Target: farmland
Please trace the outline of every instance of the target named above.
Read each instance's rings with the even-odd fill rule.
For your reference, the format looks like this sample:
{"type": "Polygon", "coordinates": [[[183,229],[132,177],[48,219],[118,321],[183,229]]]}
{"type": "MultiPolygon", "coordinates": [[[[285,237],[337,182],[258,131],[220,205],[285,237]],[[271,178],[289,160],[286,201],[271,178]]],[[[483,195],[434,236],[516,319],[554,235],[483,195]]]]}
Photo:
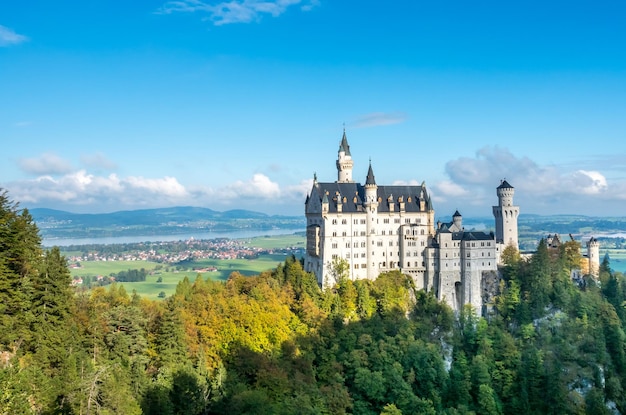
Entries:
{"type": "MultiPolygon", "coordinates": [[[[134,258],[130,260],[76,260],[78,252],[75,248],[71,251],[64,252],[69,261],[71,274],[74,280],[94,280],[124,271],[144,269],[148,272],[145,281],[121,283],[128,292],[136,291],[142,297],[153,299],[157,299],[162,291],[167,297],[175,291],[178,282],[186,277],[192,281],[199,277],[207,279],[226,280],[231,273],[238,272],[244,275],[255,275],[267,270],[273,269],[289,255],[302,256],[304,247],[304,236],[292,235],[253,238],[242,240],[238,240],[236,244],[230,244],[229,255],[220,257],[205,255],[188,256],[183,260],[173,263],[168,263],[138,259],[143,255],[139,252],[128,252],[121,256],[134,258]],[[238,258],[234,253],[238,248],[248,256],[245,258],[238,258]],[[250,255],[251,250],[255,255],[250,255]]],[[[79,290],[82,284],[77,284],[79,290]]]]}

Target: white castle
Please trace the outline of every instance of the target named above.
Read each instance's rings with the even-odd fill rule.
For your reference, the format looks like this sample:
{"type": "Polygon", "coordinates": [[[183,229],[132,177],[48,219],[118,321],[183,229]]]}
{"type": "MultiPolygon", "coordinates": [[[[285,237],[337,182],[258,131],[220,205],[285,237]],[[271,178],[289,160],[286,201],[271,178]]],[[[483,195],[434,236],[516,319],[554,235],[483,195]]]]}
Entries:
{"type": "Polygon", "coordinates": [[[337,163],[338,179],[334,182],[318,182],[316,177],[305,203],[307,226],[307,245],[304,265],[306,271],[314,273],[321,287],[330,287],[337,283],[334,266],[339,258],[349,263],[348,279],[375,279],[383,272],[397,270],[412,277],[417,288],[433,291],[438,299],[446,301],[454,310],[460,310],[464,304],[470,304],[480,313],[483,307],[483,276],[496,274],[500,253],[505,246],[512,245],[518,250],[518,224],[519,207],[513,204],[514,188],[504,179],[497,188],[498,205],[493,207],[496,234],[477,231],[465,231],[461,215],[457,210],[449,223],[435,222],[435,213],[426,185],[377,185],[370,162],[364,186],[352,180],[353,162],[345,130],[339,147],[337,163]]]}

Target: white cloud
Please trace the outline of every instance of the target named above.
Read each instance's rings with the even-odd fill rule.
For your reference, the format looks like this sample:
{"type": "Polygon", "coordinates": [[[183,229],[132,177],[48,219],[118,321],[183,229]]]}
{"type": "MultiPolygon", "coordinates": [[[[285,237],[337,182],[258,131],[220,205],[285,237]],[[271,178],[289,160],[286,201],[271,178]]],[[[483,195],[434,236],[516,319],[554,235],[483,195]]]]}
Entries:
{"type": "Polygon", "coordinates": [[[311,190],[313,185],[313,179],[306,179],[297,184],[285,186],[284,193],[285,197],[293,199],[303,202],[308,194],[311,190]]]}
{"type": "Polygon", "coordinates": [[[468,191],[458,184],[447,180],[445,180],[440,182],[435,185],[435,189],[438,191],[436,192],[442,196],[439,197],[457,197],[466,196],[470,193],[468,191]]]}
{"type": "Polygon", "coordinates": [[[406,121],[407,117],[406,113],[398,112],[390,113],[378,112],[374,112],[359,116],[351,125],[355,128],[364,128],[385,125],[397,124],[406,121]]]}
{"type": "Polygon", "coordinates": [[[9,46],[19,44],[28,41],[28,37],[18,34],[11,29],[7,27],[0,25],[0,47],[9,46]]]}
{"type": "Polygon", "coordinates": [[[606,178],[600,173],[596,171],[590,171],[580,170],[573,173],[573,178],[576,182],[580,183],[581,192],[586,194],[591,195],[599,194],[607,190],[608,186],[606,178]]]}
{"type": "Polygon", "coordinates": [[[253,175],[249,180],[235,182],[215,189],[208,187],[186,187],[173,177],[149,178],[138,176],[120,177],[114,173],[106,176],[89,173],[85,170],[78,170],[60,176],[42,175],[34,179],[17,181],[3,185],[10,193],[13,200],[38,206],[53,207],[74,211],[78,208],[83,211],[96,212],[109,210],[125,210],[146,207],[159,207],[177,205],[192,205],[219,208],[248,208],[264,212],[269,205],[280,208],[283,204],[301,205],[310,189],[312,180],[306,180],[294,185],[288,185],[283,189],[266,175],[258,173],[253,175]]]}
{"type": "Polygon", "coordinates": [[[106,170],[113,170],[117,168],[117,164],[107,158],[103,153],[95,153],[93,154],[89,154],[81,155],[80,159],[83,164],[88,168],[94,168],[106,170]]]}
{"type": "Polygon", "coordinates": [[[490,215],[489,206],[497,203],[495,189],[503,178],[516,188],[515,201],[526,212],[547,214],[560,213],[575,213],[601,216],[619,212],[626,196],[626,181],[622,178],[608,178],[602,171],[602,165],[584,169],[576,168],[571,165],[541,165],[527,157],[514,155],[509,150],[498,147],[486,147],[477,151],[474,157],[461,157],[446,163],[446,172],[449,178],[435,184],[433,188],[434,199],[444,212],[455,207],[472,210],[471,214],[490,215]],[[472,207],[482,206],[479,212],[472,207]]]}
{"type": "Polygon", "coordinates": [[[213,5],[205,1],[197,0],[180,0],[166,2],[157,12],[161,14],[170,14],[176,12],[198,12],[208,14],[210,20],[217,26],[221,25],[237,23],[248,23],[260,20],[263,15],[269,15],[276,17],[286,12],[289,7],[300,4],[303,11],[307,11],[320,3],[316,0],[234,0],[221,2],[213,5]]]}
{"type": "Polygon", "coordinates": [[[273,182],[266,176],[260,173],[257,173],[249,180],[245,182],[241,181],[238,181],[224,188],[219,192],[221,197],[228,199],[244,198],[267,199],[276,198],[280,197],[281,193],[279,185],[277,183],[273,182]]]}
{"type": "Polygon", "coordinates": [[[37,157],[20,159],[18,162],[19,167],[26,173],[40,175],[47,175],[62,174],[70,172],[72,168],[69,162],[65,160],[53,153],[45,153],[37,157]]]}

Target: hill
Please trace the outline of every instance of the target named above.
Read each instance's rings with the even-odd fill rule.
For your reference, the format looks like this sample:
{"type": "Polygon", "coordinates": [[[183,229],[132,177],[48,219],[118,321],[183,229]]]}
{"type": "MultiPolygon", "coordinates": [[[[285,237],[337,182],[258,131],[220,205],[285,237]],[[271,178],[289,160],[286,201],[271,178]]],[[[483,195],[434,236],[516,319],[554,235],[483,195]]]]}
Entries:
{"type": "Polygon", "coordinates": [[[223,232],[252,229],[258,230],[273,229],[303,229],[305,225],[304,217],[299,216],[295,217],[275,215],[268,215],[263,213],[238,209],[221,212],[206,208],[196,207],[172,207],[168,208],[147,209],[90,214],[78,213],[42,208],[33,208],[30,212],[44,238],[77,238],[88,237],[92,238],[114,236],[133,236],[178,234],[187,232],[191,230],[207,232],[223,232]]]}

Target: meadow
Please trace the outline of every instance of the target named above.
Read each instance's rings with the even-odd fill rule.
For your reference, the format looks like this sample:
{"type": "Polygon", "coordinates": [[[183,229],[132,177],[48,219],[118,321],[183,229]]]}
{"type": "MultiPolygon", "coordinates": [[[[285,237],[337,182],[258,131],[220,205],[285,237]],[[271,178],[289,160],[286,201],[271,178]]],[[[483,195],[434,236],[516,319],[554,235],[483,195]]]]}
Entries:
{"type": "MultiPolygon", "coordinates": [[[[274,269],[285,260],[286,254],[262,254],[256,259],[230,259],[226,260],[210,259],[204,259],[185,263],[184,267],[147,261],[87,261],[81,262],[81,268],[70,269],[72,277],[99,276],[108,276],[114,273],[131,269],[144,269],[151,272],[143,282],[126,282],[120,283],[129,294],[134,291],[143,298],[158,299],[161,292],[168,296],[175,292],[177,284],[186,277],[192,281],[199,277],[206,279],[226,280],[234,271],[246,276],[257,275],[261,272],[274,269]],[[196,269],[216,268],[216,271],[198,272],[196,269]]],[[[277,249],[289,247],[304,247],[304,237],[295,235],[279,235],[246,239],[245,244],[252,247],[258,247],[266,249],[277,249]]]]}

